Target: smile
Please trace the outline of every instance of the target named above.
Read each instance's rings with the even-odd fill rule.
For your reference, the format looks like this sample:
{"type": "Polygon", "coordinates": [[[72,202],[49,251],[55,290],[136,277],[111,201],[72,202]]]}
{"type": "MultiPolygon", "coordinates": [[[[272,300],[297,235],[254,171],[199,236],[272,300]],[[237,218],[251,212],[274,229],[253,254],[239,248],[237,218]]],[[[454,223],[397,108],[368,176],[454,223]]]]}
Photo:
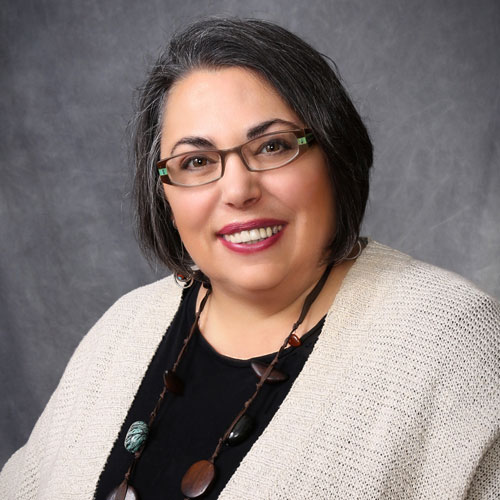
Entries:
{"type": "Polygon", "coordinates": [[[251,229],[252,230],[245,230],[238,232],[223,235],[224,240],[233,243],[243,243],[250,244],[255,243],[266,240],[268,238],[279,232],[283,229],[283,225],[273,225],[275,226],[270,226],[251,229]]]}
{"type": "Polygon", "coordinates": [[[287,225],[287,221],[283,220],[267,218],[261,218],[248,221],[231,223],[220,229],[217,233],[220,242],[230,251],[243,254],[252,254],[266,250],[274,245],[281,239],[287,225]]]}

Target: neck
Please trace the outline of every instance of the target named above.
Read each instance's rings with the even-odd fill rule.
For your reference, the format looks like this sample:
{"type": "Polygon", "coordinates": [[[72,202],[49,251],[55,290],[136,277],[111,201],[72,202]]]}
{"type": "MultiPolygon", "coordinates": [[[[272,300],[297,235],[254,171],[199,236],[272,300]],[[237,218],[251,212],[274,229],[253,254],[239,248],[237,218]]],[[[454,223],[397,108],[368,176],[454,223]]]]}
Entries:
{"type": "MultiPolygon", "coordinates": [[[[277,351],[300,315],[305,299],[314,287],[325,270],[325,265],[307,276],[302,276],[269,290],[250,293],[238,293],[223,286],[213,284],[213,292],[201,316],[199,326],[203,335],[216,351],[227,356],[240,359],[247,359],[277,351]]],[[[311,307],[304,321],[296,333],[299,337],[309,330],[325,315],[339,290],[343,279],[352,265],[352,261],[346,261],[332,269],[323,288],[311,307]]],[[[198,298],[198,303],[206,292],[202,288],[198,298]]]]}

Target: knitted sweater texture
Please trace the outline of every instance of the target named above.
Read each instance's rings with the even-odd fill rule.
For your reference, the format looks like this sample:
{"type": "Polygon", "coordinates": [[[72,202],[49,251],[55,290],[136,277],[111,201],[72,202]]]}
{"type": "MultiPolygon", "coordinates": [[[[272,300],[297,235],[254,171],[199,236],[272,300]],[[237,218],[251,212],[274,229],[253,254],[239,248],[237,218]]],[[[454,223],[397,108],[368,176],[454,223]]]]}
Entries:
{"type": "MultiPolygon", "coordinates": [[[[344,280],[313,351],[279,410],[237,469],[219,498],[225,500],[252,499],[387,499],[402,500],[433,499],[500,500],[500,304],[463,279],[371,241],[344,280]]],[[[100,474],[154,352],[179,305],[180,293],[168,278],[130,292],[115,303],[83,339],[25,446],[13,455],[0,474],[0,499],[91,500],[100,474]]]]}

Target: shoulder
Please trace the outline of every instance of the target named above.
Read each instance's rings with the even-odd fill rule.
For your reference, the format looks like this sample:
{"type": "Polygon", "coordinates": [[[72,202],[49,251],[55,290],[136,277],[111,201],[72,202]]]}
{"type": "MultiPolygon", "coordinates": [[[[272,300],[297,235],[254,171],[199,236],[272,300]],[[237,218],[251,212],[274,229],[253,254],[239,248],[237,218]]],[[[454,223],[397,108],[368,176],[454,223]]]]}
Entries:
{"type": "Polygon", "coordinates": [[[132,309],[151,308],[159,305],[164,306],[166,302],[179,299],[181,294],[181,289],[175,285],[170,275],[157,281],[141,286],[130,291],[119,298],[108,310],[105,314],[109,314],[121,309],[126,310],[132,309]]]}
{"type": "Polygon", "coordinates": [[[471,313],[471,321],[479,317],[486,321],[499,319],[500,309],[500,304],[497,300],[481,290],[470,281],[455,273],[415,259],[403,253],[371,240],[366,248],[364,267],[367,273],[371,274],[374,283],[378,288],[379,293],[384,294],[393,302],[397,301],[402,307],[406,307],[413,311],[418,310],[424,315],[428,313],[433,315],[438,314],[452,315],[457,314],[462,316],[467,312],[471,313]]]}
{"type": "Polygon", "coordinates": [[[69,366],[74,362],[74,358],[94,356],[108,360],[117,353],[134,350],[146,342],[157,342],[174,316],[181,301],[181,291],[173,282],[169,276],[154,282],[134,289],[117,299],[99,319],[83,338],[71,359],[69,366]]]}
{"type": "Polygon", "coordinates": [[[361,267],[370,275],[370,286],[374,287],[370,306],[380,333],[407,343],[408,347],[431,359],[444,370],[451,370],[465,374],[473,371],[482,372],[491,383],[500,384],[500,303],[464,278],[454,273],[420,261],[376,242],[370,241],[361,267]]]}
{"type": "Polygon", "coordinates": [[[97,321],[83,338],[69,362],[66,371],[70,371],[76,365],[92,362],[93,366],[100,366],[104,371],[109,366],[117,356],[123,357],[128,353],[143,349],[145,344],[157,344],[176,313],[182,298],[181,290],[175,285],[170,277],[166,277],[155,282],[137,288],[120,297],[97,321]]]}
{"type": "MultiPolygon", "coordinates": [[[[422,262],[371,240],[348,275],[349,280],[342,295],[343,321],[348,328],[343,337],[357,357],[351,360],[356,369],[368,374],[366,380],[383,378],[389,383],[395,385],[394,394],[404,392],[411,400],[420,398],[428,407],[443,414],[443,421],[453,420],[469,429],[474,426],[479,434],[486,433],[490,436],[500,431],[500,303],[462,277],[456,274],[422,262]]],[[[335,325],[335,318],[332,314],[331,324],[335,325]]]]}
{"type": "Polygon", "coordinates": [[[177,309],[181,299],[181,289],[175,285],[170,277],[166,277],[152,283],[133,289],[116,300],[102,316],[97,322],[95,326],[99,326],[103,323],[107,323],[120,324],[124,326],[129,322],[135,322],[139,319],[144,319],[149,318],[150,321],[154,321],[159,317],[166,317],[174,314],[177,309]]]}

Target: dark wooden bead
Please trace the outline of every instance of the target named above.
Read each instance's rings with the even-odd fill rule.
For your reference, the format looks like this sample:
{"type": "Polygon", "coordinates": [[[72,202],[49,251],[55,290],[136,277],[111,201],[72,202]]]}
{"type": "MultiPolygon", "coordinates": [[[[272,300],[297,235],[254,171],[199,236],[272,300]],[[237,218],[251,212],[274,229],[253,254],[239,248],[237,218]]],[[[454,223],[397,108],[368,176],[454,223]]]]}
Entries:
{"type": "Polygon", "coordinates": [[[300,346],[302,342],[301,341],[299,337],[295,334],[292,334],[290,337],[288,342],[291,346],[296,347],[300,346]]]}
{"type": "Polygon", "coordinates": [[[121,484],[117,487],[107,496],[106,500],[139,500],[139,497],[135,489],[124,480],[121,484]]]}
{"type": "Polygon", "coordinates": [[[196,498],[202,495],[208,490],[215,480],[215,467],[213,463],[207,460],[200,460],[202,461],[195,462],[188,470],[182,478],[181,486],[181,490],[184,495],[189,498],[196,498]]]}
{"type": "Polygon", "coordinates": [[[233,428],[227,439],[227,444],[233,446],[238,444],[242,442],[250,435],[254,428],[254,420],[248,414],[244,414],[238,421],[233,428]]]}
{"type": "MultiPolygon", "coordinates": [[[[274,368],[269,375],[265,381],[267,383],[279,383],[288,380],[288,375],[274,368]]],[[[255,361],[251,363],[251,367],[259,378],[264,374],[269,365],[255,361]]]]}
{"type": "Polygon", "coordinates": [[[184,390],[184,384],[182,380],[172,371],[166,370],[164,373],[164,383],[168,391],[174,394],[178,395],[182,395],[184,390]]]}

